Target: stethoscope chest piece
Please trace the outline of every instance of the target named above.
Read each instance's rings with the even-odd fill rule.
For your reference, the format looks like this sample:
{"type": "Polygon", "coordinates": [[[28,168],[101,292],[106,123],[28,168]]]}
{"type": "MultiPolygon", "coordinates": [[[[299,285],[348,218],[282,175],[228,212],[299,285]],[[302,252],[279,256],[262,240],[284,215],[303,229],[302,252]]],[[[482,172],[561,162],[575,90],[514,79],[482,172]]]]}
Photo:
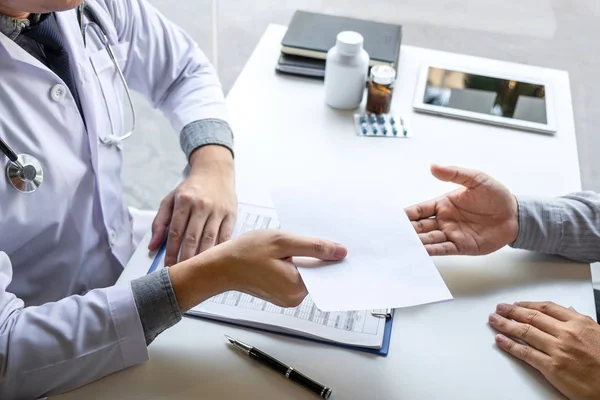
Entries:
{"type": "Polygon", "coordinates": [[[14,188],[20,192],[25,193],[31,193],[36,191],[43,181],[43,170],[39,161],[33,156],[25,154],[18,155],[18,164],[10,161],[9,161],[6,167],[6,174],[9,181],[14,188]]]}

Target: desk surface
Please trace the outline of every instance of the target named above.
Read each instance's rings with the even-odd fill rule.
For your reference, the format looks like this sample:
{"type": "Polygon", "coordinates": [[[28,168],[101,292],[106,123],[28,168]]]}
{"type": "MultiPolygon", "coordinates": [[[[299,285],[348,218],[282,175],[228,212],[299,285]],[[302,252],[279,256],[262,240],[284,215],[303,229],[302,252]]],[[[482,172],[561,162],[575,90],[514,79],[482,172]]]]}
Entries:
{"type": "MultiPolygon", "coordinates": [[[[429,174],[430,163],[455,164],[482,169],[498,178],[515,193],[554,196],[581,189],[568,74],[562,71],[499,62],[405,46],[401,53],[398,82],[392,108],[410,121],[415,136],[409,140],[357,137],[352,130],[351,112],[340,112],[324,106],[322,82],[273,74],[285,27],[270,25],[227,99],[235,136],[239,200],[270,206],[267,187],[288,182],[326,181],[340,175],[377,180],[397,190],[398,208],[448,191],[452,186],[435,181],[429,174]],[[554,137],[412,113],[412,104],[418,69],[423,62],[451,60],[548,77],[555,84],[558,132],[554,137]]],[[[60,397],[64,399],[86,398],[105,399],[219,398],[236,399],[314,399],[312,395],[225,346],[224,333],[240,338],[276,356],[334,389],[332,399],[545,399],[562,398],[537,372],[500,352],[494,345],[494,333],[487,324],[487,317],[497,303],[524,300],[552,300],[591,316],[595,315],[589,266],[506,248],[490,256],[435,258],[435,262],[456,300],[396,311],[390,354],[386,358],[291,338],[189,318],[159,336],[149,349],[151,361],[60,397]]],[[[120,279],[125,281],[145,273],[150,261],[143,242],[120,279]]]]}

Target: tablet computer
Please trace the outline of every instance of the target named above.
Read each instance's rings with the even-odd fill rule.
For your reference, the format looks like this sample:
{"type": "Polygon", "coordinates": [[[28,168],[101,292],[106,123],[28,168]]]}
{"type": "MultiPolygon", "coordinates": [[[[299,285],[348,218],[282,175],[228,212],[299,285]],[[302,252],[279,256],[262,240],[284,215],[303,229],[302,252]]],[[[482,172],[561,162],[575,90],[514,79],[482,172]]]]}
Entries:
{"type": "Polygon", "coordinates": [[[440,115],[543,133],[552,134],[556,133],[556,117],[554,107],[554,92],[550,83],[529,76],[518,76],[500,71],[493,71],[447,65],[425,65],[420,72],[414,104],[414,110],[440,115]]]}

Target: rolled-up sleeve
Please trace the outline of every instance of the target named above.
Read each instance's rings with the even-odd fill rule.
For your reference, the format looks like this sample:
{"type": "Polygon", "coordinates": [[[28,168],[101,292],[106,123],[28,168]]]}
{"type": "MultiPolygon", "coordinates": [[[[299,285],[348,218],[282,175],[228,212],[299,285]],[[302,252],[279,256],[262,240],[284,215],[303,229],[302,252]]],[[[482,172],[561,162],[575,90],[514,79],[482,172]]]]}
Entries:
{"type": "Polygon", "coordinates": [[[180,137],[180,141],[181,147],[185,154],[188,161],[194,150],[205,145],[219,145],[225,147],[231,151],[232,155],[234,154],[233,145],[233,134],[231,128],[225,121],[213,119],[206,119],[193,122],[187,125],[182,131],[180,137]]]}
{"type": "Polygon", "coordinates": [[[182,314],[177,301],[167,268],[162,268],[150,274],[134,280],[131,283],[135,300],[146,340],[146,344],[150,344],[160,333],[174,325],[182,319],[182,314]]]}
{"type": "Polygon", "coordinates": [[[23,301],[6,290],[12,278],[12,268],[10,260],[5,253],[0,252],[0,399],[32,399],[65,392],[97,380],[107,375],[148,360],[148,355],[144,334],[130,284],[126,284],[103,289],[92,290],[83,296],[71,296],[56,302],[34,307],[24,307],[23,301]]]}
{"type": "Polygon", "coordinates": [[[517,239],[511,246],[515,248],[525,249],[544,253],[560,255],[570,259],[582,262],[595,262],[600,260],[600,194],[589,191],[584,191],[549,200],[542,200],[517,196],[519,215],[519,231],[517,239]]]}

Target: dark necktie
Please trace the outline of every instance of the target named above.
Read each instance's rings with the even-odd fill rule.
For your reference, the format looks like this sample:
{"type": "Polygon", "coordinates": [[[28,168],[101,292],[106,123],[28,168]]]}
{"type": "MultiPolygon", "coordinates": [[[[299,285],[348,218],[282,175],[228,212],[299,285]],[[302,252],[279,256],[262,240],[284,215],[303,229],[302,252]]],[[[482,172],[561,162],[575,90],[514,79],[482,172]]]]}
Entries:
{"type": "Polygon", "coordinates": [[[67,86],[74,98],[79,110],[83,116],[80,101],[75,81],[70,65],[70,57],[68,51],[65,49],[54,14],[46,14],[41,17],[40,21],[29,29],[23,32],[24,35],[34,40],[43,46],[46,58],[47,67],[60,77],[67,86]]]}

